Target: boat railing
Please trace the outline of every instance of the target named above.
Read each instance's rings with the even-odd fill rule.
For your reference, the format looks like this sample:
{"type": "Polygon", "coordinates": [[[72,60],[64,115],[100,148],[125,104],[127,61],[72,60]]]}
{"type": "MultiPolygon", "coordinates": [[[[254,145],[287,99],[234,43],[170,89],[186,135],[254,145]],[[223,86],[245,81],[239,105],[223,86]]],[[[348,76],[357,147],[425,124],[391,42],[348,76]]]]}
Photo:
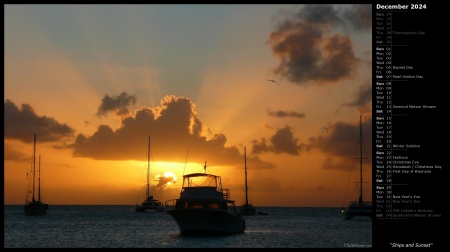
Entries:
{"type": "Polygon", "coordinates": [[[357,201],[350,201],[348,205],[348,207],[356,207],[358,208],[363,206],[366,207],[370,207],[372,206],[372,202],[368,201],[361,202],[357,201]]]}
{"type": "Polygon", "coordinates": [[[239,215],[238,209],[236,207],[233,201],[229,201],[231,202],[228,202],[228,207],[227,205],[228,212],[235,215],[239,215]]]}
{"type": "Polygon", "coordinates": [[[175,209],[176,201],[178,199],[169,199],[171,200],[166,200],[164,204],[165,209],[168,210],[175,209]]]}
{"type": "Polygon", "coordinates": [[[223,194],[223,198],[229,200],[230,198],[230,189],[222,189],[221,193],[223,194]]]}
{"type": "Polygon", "coordinates": [[[224,210],[235,215],[239,214],[238,213],[237,209],[235,206],[234,201],[221,202],[221,203],[209,200],[210,199],[201,200],[177,202],[177,199],[174,199],[165,201],[164,206],[167,212],[167,210],[179,209],[217,209],[224,210]]]}

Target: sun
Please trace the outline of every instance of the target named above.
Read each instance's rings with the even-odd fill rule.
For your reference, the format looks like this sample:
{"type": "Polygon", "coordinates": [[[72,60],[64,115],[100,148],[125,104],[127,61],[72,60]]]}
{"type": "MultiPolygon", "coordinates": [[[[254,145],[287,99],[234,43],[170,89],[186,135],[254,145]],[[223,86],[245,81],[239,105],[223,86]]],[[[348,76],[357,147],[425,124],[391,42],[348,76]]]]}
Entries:
{"type": "Polygon", "coordinates": [[[163,176],[164,177],[168,179],[171,178],[170,180],[166,180],[168,181],[167,184],[168,185],[170,186],[171,185],[175,183],[176,183],[177,179],[176,175],[172,172],[168,171],[164,173],[163,176]]]}

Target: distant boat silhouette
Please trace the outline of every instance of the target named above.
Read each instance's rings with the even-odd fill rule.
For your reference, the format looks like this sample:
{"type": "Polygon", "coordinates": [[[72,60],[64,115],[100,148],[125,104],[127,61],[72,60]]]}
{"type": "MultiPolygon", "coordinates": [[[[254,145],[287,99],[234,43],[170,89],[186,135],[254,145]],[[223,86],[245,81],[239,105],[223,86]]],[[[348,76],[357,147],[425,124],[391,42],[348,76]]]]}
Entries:
{"type": "Polygon", "coordinates": [[[360,193],[358,201],[353,201],[349,202],[347,208],[341,210],[342,215],[342,219],[349,220],[355,216],[366,216],[372,218],[372,202],[368,202],[363,201],[363,197],[362,182],[363,184],[362,175],[362,126],[361,115],[360,118],[360,158],[359,156],[360,162],[360,182],[359,180],[360,188],[360,193]]]}
{"type": "Polygon", "coordinates": [[[165,211],[165,207],[163,206],[159,200],[153,198],[153,197],[150,193],[150,137],[148,137],[148,153],[147,158],[148,156],[147,169],[147,177],[146,192],[146,196],[144,200],[140,205],[136,204],[135,211],[136,212],[144,212],[147,210],[153,210],[157,212],[163,212],[165,211]]]}
{"type": "Polygon", "coordinates": [[[247,175],[246,156],[246,149],[244,146],[244,159],[245,177],[245,204],[244,204],[240,207],[239,212],[242,215],[255,215],[256,213],[256,209],[253,205],[248,203],[248,192],[247,175]]]}
{"type": "Polygon", "coordinates": [[[35,200],[35,190],[36,168],[35,162],[36,150],[36,134],[34,134],[34,143],[33,162],[32,173],[31,177],[32,181],[32,191],[28,190],[26,204],[24,208],[24,213],[29,216],[34,215],[46,215],[47,213],[48,208],[48,204],[43,203],[41,200],[40,179],[40,156],[39,159],[38,184],[38,198],[39,199],[35,200]],[[31,193],[32,195],[32,199],[29,203],[28,201],[28,194],[31,193]]]}

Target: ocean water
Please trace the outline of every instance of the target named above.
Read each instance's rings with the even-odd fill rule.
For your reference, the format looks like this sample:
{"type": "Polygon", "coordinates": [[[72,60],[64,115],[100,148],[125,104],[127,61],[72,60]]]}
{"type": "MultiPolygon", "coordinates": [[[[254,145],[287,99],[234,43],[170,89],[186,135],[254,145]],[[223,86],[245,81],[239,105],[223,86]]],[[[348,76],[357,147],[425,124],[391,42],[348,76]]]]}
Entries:
{"type": "Polygon", "coordinates": [[[372,247],[372,222],[370,218],[360,217],[349,220],[342,220],[339,208],[272,207],[257,207],[257,211],[265,212],[269,215],[244,216],[247,228],[243,234],[220,236],[185,236],[180,234],[177,224],[167,213],[150,211],[139,213],[134,211],[134,206],[88,206],[50,205],[48,214],[43,216],[24,216],[23,206],[9,206],[4,206],[4,248],[349,248],[372,247]]]}

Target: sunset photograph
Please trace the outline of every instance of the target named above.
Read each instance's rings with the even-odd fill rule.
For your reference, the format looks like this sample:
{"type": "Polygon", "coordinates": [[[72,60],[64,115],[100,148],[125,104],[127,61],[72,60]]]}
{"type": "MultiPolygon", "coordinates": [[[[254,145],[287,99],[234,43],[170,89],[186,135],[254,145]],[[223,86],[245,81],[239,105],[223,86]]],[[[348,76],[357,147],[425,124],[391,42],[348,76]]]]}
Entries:
{"type": "MultiPolygon", "coordinates": [[[[47,219],[56,212],[56,206],[125,206],[135,216],[134,208],[145,200],[149,193],[162,204],[180,198],[184,176],[188,174],[205,173],[221,176],[221,185],[237,207],[249,202],[267,216],[246,216],[246,233],[252,234],[252,218],[270,218],[272,208],[304,208],[331,209],[337,222],[356,222],[341,219],[340,210],[359,197],[372,202],[372,5],[284,4],[257,5],[237,4],[142,4],[103,5],[63,4],[5,4],[4,9],[4,205],[18,206],[20,216],[27,202],[37,199],[48,205],[47,219]]],[[[353,241],[343,239],[337,244],[284,244],[288,247],[345,247],[353,241]]],[[[97,243],[93,245],[74,245],[84,247],[115,247],[152,246],[136,243],[97,243]]],[[[161,212],[171,223],[169,232],[177,234],[179,229],[172,217],[161,212]]],[[[51,246],[67,246],[63,242],[51,246]]]]}

